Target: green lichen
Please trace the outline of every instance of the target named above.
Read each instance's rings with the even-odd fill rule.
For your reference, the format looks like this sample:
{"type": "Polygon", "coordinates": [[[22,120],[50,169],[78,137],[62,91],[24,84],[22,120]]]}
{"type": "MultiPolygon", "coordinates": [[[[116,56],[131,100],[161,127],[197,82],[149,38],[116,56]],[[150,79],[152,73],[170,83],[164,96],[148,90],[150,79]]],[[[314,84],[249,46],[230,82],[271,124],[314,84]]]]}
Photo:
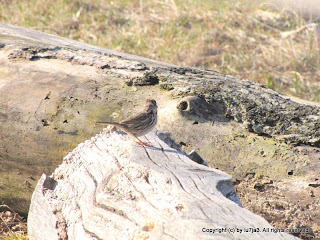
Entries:
{"type": "Polygon", "coordinates": [[[160,88],[164,90],[169,91],[174,89],[173,85],[168,83],[161,83],[160,86],[160,88]]]}
{"type": "Polygon", "coordinates": [[[150,72],[145,72],[143,76],[141,77],[135,77],[125,82],[127,86],[142,86],[151,85],[155,85],[159,83],[159,79],[157,75],[152,71],[148,71],[150,72]]]}

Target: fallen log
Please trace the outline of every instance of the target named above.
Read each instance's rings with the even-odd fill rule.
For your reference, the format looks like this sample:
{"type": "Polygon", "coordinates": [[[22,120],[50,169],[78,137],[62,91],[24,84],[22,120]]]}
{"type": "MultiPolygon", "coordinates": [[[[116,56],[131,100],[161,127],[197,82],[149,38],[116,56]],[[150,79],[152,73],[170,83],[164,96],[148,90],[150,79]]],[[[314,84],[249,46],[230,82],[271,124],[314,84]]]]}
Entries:
{"type": "Polygon", "coordinates": [[[100,134],[81,144],[65,157],[62,163],[51,176],[43,174],[33,195],[28,220],[28,233],[31,240],[36,239],[296,239],[292,235],[278,232],[264,219],[243,208],[233,188],[230,176],[218,170],[209,168],[194,162],[183,152],[172,148],[158,137],[161,133],[153,131],[145,136],[146,140],[152,143],[153,147],[143,147],[131,142],[130,137],[120,132],[112,132],[107,129],[100,134]]]}

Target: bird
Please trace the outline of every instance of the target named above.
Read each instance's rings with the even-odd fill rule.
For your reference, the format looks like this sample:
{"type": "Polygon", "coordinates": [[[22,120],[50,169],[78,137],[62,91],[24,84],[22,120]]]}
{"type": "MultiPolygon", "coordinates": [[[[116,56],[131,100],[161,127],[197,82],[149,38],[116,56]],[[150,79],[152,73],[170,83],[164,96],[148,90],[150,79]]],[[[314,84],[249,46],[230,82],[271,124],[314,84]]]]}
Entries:
{"type": "Polygon", "coordinates": [[[117,128],[122,130],[137,139],[137,144],[145,146],[153,146],[146,142],[141,141],[138,137],[146,135],[149,132],[156,126],[157,122],[157,109],[158,107],[155,99],[147,99],[146,102],[145,106],[143,110],[137,114],[129,118],[123,120],[118,123],[114,122],[96,122],[96,124],[101,125],[111,125],[116,127],[117,128]]]}

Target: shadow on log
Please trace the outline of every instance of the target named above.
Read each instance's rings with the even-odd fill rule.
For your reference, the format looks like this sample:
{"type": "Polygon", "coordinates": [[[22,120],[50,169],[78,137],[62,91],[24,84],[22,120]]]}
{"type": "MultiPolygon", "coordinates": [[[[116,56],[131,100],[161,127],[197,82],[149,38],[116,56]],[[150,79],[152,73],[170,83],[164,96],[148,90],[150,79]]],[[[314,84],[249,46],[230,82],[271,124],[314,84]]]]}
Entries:
{"type": "Polygon", "coordinates": [[[237,233],[235,229],[253,231],[249,229],[272,229],[271,225],[264,219],[239,206],[240,202],[233,189],[230,176],[218,170],[212,169],[196,163],[189,159],[185,153],[172,148],[160,139],[155,131],[145,136],[146,140],[152,143],[153,147],[144,147],[133,144],[129,136],[106,128],[102,133],[81,144],[64,158],[63,162],[50,177],[44,174],[40,179],[33,195],[28,220],[28,233],[31,239],[65,239],[219,239],[296,239],[292,236],[282,233],[261,232],[257,233],[247,232],[237,233]],[[209,232],[215,229],[215,233],[209,232]]]}

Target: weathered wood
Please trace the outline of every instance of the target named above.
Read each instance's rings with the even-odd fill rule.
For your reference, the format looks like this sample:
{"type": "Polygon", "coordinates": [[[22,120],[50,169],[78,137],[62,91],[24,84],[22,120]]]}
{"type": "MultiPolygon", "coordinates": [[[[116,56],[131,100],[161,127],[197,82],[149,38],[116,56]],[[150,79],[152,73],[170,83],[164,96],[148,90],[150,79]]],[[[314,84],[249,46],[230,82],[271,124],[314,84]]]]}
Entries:
{"type": "Polygon", "coordinates": [[[240,202],[233,189],[230,176],[220,171],[197,164],[188,158],[185,153],[174,149],[158,138],[155,131],[146,135],[146,139],[152,143],[154,147],[144,147],[134,144],[130,137],[117,132],[106,130],[100,134],[81,144],[64,158],[63,162],[50,177],[43,175],[40,180],[33,195],[28,220],[28,232],[30,239],[103,239],[296,239],[292,236],[282,233],[267,233],[231,232],[235,229],[251,231],[249,229],[274,229],[264,219],[239,206],[240,202]],[[226,232],[207,233],[205,229],[226,229],[226,232]]]}

